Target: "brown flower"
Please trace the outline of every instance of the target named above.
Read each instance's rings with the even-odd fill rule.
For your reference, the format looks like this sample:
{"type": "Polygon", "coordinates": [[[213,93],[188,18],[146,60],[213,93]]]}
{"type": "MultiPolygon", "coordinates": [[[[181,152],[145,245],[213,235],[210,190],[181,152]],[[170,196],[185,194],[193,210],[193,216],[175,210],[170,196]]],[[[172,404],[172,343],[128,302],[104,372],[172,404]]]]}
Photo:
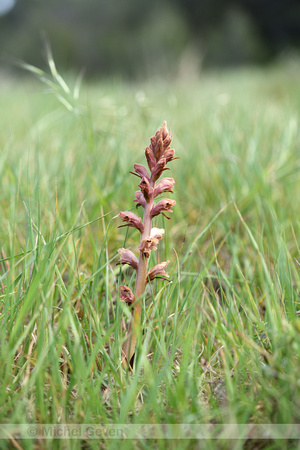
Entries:
{"type": "Polygon", "coordinates": [[[122,226],[127,226],[136,228],[142,233],[144,229],[144,226],[142,222],[141,218],[137,217],[134,213],[130,212],[120,212],[119,217],[123,220],[121,221],[127,222],[127,224],[122,226]]]}
{"type": "Polygon", "coordinates": [[[159,241],[159,239],[162,239],[162,237],[165,231],[164,229],[159,229],[154,227],[151,230],[150,236],[142,240],[142,241],[139,247],[138,247],[141,252],[143,253],[144,257],[148,258],[150,255],[150,251],[153,250],[157,250],[157,245],[159,241]]]}
{"type": "Polygon", "coordinates": [[[142,192],[140,191],[136,191],[135,194],[135,200],[132,200],[137,203],[136,207],[140,206],[145,207],[146,203],[145,197],[144,196],[142,192]]]}
{"type": "Polygon", "coordinates": [[[146,168],[142,165],[138,164],[134,164],[134,169],[137,175],[141,177],[142,178],[144,177],[148,179],[149,181],[150,177],[149,174],[146,168]]]}
{"type": "Polygon", "coordinates": [[[149,258],[151,250],[157,250],[157,248],[158,240],[154,238],[144,238],[138,248],[142,252],[144,257],[147,258],[149,258]]]}
{"type": "Polygon", "coordinates": [[[150,184],[149,179],[148,179],[145,177],[143,177],[139,185],[138,186],[141,190],[146,201],[149,201],[149,199],[153,192],[153,187],[150,186],[150,184]]]}
{"type": "Polygon", "coordinates": [[[159,276],[162,278],[168,279],[169,277],[169,275],[164,270],[169,263],[170,262],[168,259],[168,261],[160,263],[156,265],[148,272],[147,279],[150,281],[159,276]]]}
{"type": "Polygon", "coordinates": [[[173,178],[163,178],[155,187],[154,194],[154,198],[163,192],[173,192],[175,182],[173,178]]]}
{"type": "Polygon", "coordinates": [[[138,260],[132,251],[129,250],[124,248],[121,248],[117,250],[121,257],[121,260],[119,264],[123,264],[121,265],[127,264],[129,265],[136,270],[137,270],[138,266],[138,260]]]}
{"type": "Polygon", "coordinates": [[[120,295],[121,299],[122,302],[126,302],[128,305],[134,302],[135,301],[135,297],[130,288],[124,285],[120,285],[119,288],[120,295]]]}
{"type": "MultiPolygon", "coordinates": [[[[158,215],[164,211],[167,211],[173,213],[172,208],[176,203],[176,201],[174,200],[168,199],[164,199],[155,204],[151,210],[151,216],[154,217],[158,215]]],[[[163,215],[166,217],[164,214],[163,215]]]]}

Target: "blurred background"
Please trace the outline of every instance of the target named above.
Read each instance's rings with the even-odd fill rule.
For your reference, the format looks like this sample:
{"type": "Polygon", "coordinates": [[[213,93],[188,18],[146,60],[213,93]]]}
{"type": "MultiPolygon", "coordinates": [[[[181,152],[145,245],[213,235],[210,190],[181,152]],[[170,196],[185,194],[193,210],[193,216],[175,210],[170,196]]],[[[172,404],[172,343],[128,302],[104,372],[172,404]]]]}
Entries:
{"type": "Polygon", "coordinates": [[[225,67],[269,64],[279,59],[297,56],[300,46],[300,0],[151,0],[84,0],[0,0],[0,34],[1,66],[12,69],[11,58],[16,58],[42,68],[46,65],[44,37],[48,39],[51,45],[55,62],[60,70],[85,70],[85,77],[109,77],[113,75],[126,79],[140,79],[157,75],[165,75],[177,76],[181,78],[197,76],[200,70],[213,67],[225,67]]]}

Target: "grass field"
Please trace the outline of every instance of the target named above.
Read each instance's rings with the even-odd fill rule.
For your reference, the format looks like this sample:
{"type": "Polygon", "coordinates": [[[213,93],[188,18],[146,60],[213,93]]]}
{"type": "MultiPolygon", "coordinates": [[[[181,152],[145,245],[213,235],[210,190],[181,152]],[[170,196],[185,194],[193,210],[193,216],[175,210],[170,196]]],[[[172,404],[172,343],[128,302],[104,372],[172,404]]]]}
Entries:
{"type": "MultiPolygon", "coordinates": [[[[83,82],[78,99],[64,92],[67,108],[39,82],[3,79],[0,89],[0,196],[1,202],[0,329],[0,422],[4,424],[221,424],[300,424],[300,265],[299,245],[300,239],[300,102],[299,67],[204,74],[199,80],[186,83],[154,80],[138,85],[125,85],[119,81],[92,83],[83,82]],[[177,203],[170,221],[157,220],[167,231],[155,257],[160,261],[169,259],[170,282],[156,281],[143,306],[144,330],[140,337],[133,372],[129,374],[121,365],[121,347],[125,337],[121,321],[129,319],[129,308],[119,300],[118,286],[125,283],[134,288],[134,278],[129,268],[117,266],[119,247],[138,248],[137,230],[120,228],[119,211],[132,209],[137,178],[129,174],[134,162],[144,164],[144,148],[165,119],[173,135],[173,146],[179,159],[171,163],[169,173],[176,181],[174,197],[177,203]]],[[[267,438],[263,440],[161,440],[122,441],[122,448],[282,448],[299,448],[297,440],[275,441],[267,438]]],[[[15,440],[13,431],[0,446],[12,448],[119,448],[118,440],[15,440]]]]}

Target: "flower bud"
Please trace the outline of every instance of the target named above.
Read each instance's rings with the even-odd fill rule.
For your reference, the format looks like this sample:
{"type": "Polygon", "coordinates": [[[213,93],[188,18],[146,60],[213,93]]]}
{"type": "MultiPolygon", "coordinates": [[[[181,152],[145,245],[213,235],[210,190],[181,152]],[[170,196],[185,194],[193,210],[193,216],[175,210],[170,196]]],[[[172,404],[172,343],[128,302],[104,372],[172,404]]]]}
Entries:
{"type": "Polygon", "coordinates": [[[165,121],[163,125],[150,140],[150,149],[151,149],[156,160],[157,161],[160,159],[169,148],[172,138],[167,127],[166,123],[165,121]]]}
{"type": "Polygon", "coordinates": [[[165,166],[167,162],[165,158],[163,156],[156,164],[152,171],[152,177],[154,181],[158,180],[164,170],[170,170],[166,168],[165,167],[165,166]]]}
{"type": "Polygon", "coordinates": [[[152,151],[149,146],[145,150],[145,155],[147,160],[148,166],[151,172],[156,165],[156,161],[152,151]]]}
{"type": "Polygon", "coordinates": [[[156,131],[156,135],[151,138],[150,141],[151,142],[150,147],[151,148],[153,153],[156,160],[157,162],[161,156],[161,155],[163,152],[163,142],[161,137],[160,130],[157,133],[156,131]]]}
{"type": "Polygon", "coordinates": [[[171,138],[170,131],[168,130],[166,121],[164,121],[164,122],[160,130],[161,130],[162,137],[165,143],[168,138],[169,138],[171,143],[171,138]]]}

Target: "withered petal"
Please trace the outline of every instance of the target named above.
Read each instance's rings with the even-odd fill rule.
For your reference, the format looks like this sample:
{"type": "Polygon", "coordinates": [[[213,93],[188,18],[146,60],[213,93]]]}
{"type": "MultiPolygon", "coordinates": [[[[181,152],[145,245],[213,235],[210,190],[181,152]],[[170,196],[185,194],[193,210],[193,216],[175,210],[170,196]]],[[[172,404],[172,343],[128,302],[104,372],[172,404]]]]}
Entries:
{"type": "Polygon", "coordinates": [[[153,237],[150,237],[143,239],[139,247],[138,247],[141,252],[142,252],[144,257],[147,258],[151,255],[150,254],[151,250],[157,250],[158,239],[153,237]]]}
{"type": "Polygon", "coordinates": [[[165,230],[161,228],[153,227],[150,232],[150,237],[152,237],[158,239],[162,239],[162,237],[165,232],[165,230]]]}
{"type": "Polygon", "coordinates": [[[121,299],[121,301],[125,302],[128,304],[130,304],[134,302],[135,301],[135,297],[131,290],[128,286],[122,285],[120,285],[119,288],[120,295],[121,299]]]}

